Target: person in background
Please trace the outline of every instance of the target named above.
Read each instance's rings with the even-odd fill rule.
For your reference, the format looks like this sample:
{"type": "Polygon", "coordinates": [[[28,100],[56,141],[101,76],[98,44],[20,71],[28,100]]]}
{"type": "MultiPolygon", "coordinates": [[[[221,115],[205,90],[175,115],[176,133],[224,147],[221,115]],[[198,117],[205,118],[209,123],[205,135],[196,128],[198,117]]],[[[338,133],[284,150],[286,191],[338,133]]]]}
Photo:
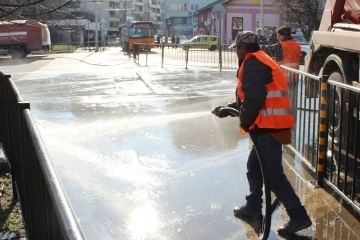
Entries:
{"type": "MultiPolygon", "coordinates": [[[[266,52],[269,56],[273,57],[278,65],[283,65],[294,69],[298,71],[300,67],[301,53],[301,48],[300,44],[291,37],[291,31],[290,27],[285,26],[278,29],[277,35],[278,43],[271,45],[262,45],[261,49],[266,52]]],[[[295,117],[297,117],[297,106],[298,102],[296,97],[298,93],[298,74],[293,74],[289,71],[285,71],[286,73],[286,78],[288,82],[289,91],[289,95],[291,100],[292,111],[295,117]]],[[[295,135],[294,131],[292,137],[295,141],[295,135]]]]}
{"type": "MultiPolygon", "coordinates": [[[[261,45],[261,49],[266,52],[269,56],[273,57],[279,65],[282,65],[290,67],[294,69],[299,70],[301,57],[301,48],[300,44],[291,37],[291,31],[290,27],[285,26],[278,29],[277,35],[278,43],[270,45],[261,45]]],[[[290,80],[292,79],[287,79],[290,80]]]]}
{"type": "MultiPolygon", "coordinates": [[[[270,186],[271,190],[283,205],[291,219],[276,231],[280,234],[291,234],[311,226],[312,222],[284,172],[282,162],[282,144],[287,144],[291,143],[291,129],[294,125],[294,120],[290,105],[287,82],[285,75],[281,68],[264,52],[260,48],[258,41],[258,35],[254,32],[248,31],[238,32],[234,43],[229,48],[236,48],[236,53],[239,60],[239,68],[237,74],[238,81],[236,91],[236,101],[226,106],[239,110],[240,128],[241,133],[251,132],[257,139],[261,147],[257,150],[261,151],[265,157],[266,167],[269,174],[270,186]]],[[[247,167],[247,175],[250,191],[246,198],[246,203],[242,206],[234,208],[233,212],[235,216],[245,220],[248,219],[253,220],[262,218],[263,190],[263,180],[261,168],[257,154],[253,145],[248,156],[247,167]]],[[[221,111],[222,106],[216,106],[213,111],[216,116],[220,118],[229,116],[221,111]]]]}
{"type": "Polygon", "coordinates": [[[270,29],[270,34],[268,36],[268,44],[270,45],[274,44],[278,42],[277,37],[277,33],[276,28],[275,26],[270,29]]]}
{"type": "Polygon", "coordinates": [[[166,35],[165,38],[165,45],[167,45],[169,49],[168,35],[166,35]]]}
{"type": "Polygon", "coordinates": [[[157,37],[157,42],[158,46],[156,47],[161,47],[160,44],[160,34],[158,34],[157,37]]]}
{"type": "Polygon", "coordinates": [[[180,38],[177,34],[176,36],[176,48],[177,48],[180,42],[180,38]]]}
{"type": "Polygon", "coordinates": [[[174,48],[175,40],[176,42],[175,35],[176,34],[173,34],[171,38],[172,47],[174,48]]]}
{"type": "Polygon", "coordinates": [[[259,43],[260,45],[264,45],[267,44],[267,40],[265,36],[262,34],[263,32],[261,28],[259,28],[256,30],[258,37],[259,43]]]}

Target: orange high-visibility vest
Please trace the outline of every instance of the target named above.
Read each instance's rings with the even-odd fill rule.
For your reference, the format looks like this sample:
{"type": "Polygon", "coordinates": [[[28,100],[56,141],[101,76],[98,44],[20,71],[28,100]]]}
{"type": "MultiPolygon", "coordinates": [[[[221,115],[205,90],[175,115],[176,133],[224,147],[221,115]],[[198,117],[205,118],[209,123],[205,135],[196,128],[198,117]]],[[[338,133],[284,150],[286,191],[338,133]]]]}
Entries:
{"type": "MultiPolygon", "coordinates": [[[[253,56],[254,56],[259,60],[272,69],[273,81],[265,85],[266,89],[268,93],[265,102],[254,123],[249,127],[250,131],[256,125],[260,128],[281,129],[290,128],[294,126],[294,119],[292,114],[290,101],[288,95],[288,88],[286,79],[285,75],[282,70],[266,53],[261,50],[253,53],[248,53],[245,57],[243,62],[238,72],[238,81],[237,88],[238,96],[242,102],[245,98],[244,92],[241,87],[242,83],[243,68],[246,61],[253,56]]],[[[240,129],[242,134],[246,132],[242,129],[240,129]]]]}
{"type": "MultiPolygon", "coordinates": [[[[277,61],[278,65],[283,65],[294,69],[299,70],[300,66],[301,54],[301,47],[299,43],[298,43],[294,40],[288,40],[284,41],[280,41],[281,46],[282,44],[283,54],[283,58],[281,61],[277,61]]],[[[297,82],[298,76],[297,74],[291,74],[290,72],[286,72],[286,77],[288,81],[297,82]]]]}

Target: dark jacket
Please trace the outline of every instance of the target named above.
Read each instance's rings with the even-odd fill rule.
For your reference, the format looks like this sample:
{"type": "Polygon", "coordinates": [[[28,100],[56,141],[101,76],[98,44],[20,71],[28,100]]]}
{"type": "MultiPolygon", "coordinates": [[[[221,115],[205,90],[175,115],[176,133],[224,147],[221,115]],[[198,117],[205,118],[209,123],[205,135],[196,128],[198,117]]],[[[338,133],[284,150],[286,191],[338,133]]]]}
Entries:
{"type": "Polygon", "coordinates": [[[271,32],[268,36],[268,44],[270,45],[274,44],[278,42],[278,40],[276,36],[277,35],[275,35],[272,33],[271,32]]]}
{"type": "Polygon", "coordinates": [[[260,45],[264,45],[267,44],[267,40],[265,36],[261,34],[261,36],[260,34],[258,40],[260,45]]]}
{"type": "Polygon", "coordinates": [[[276,44],[268,45],[262,45],[260,46],[262,50],[266,53],[271,57],[276,59],[276,61],[281,61],[283,58],[283,50],[282,46],[278,41],[276,44]]]}

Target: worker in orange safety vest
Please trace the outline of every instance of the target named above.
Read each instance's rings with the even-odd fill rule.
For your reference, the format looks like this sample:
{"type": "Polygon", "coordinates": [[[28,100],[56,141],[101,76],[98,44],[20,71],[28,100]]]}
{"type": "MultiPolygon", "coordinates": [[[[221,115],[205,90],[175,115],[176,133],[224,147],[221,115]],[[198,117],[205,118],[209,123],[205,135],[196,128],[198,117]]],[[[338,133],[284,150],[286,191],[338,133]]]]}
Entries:
{"type": "MultiPolygon", "coordinates": [[[[229,47],[236,48],[236,52],[239,62],[239,69],[237,74],[238,80],[236,91],[236,101],[226,106],[239,110],[240,126],[241,132],[249,132],[256,138],[260,145],[260,149],[265,157],[265,166],[269,174],[270,188],[277,198],[284,206],[290,218],[290,220],[277,230],[279,234],[292,234],[308,227],[312,225],[311,220],[283,171],[282,160],[282,144],[287,144],[291,143],[291,129],[294,125],[294,120],[288,95],[288,84],[284,73],[277,63],[274,62],[271,57],[261,50],[258,41],[258,36],[255,32],[247,31],[243,31],[238,33],[234,43],[229,47]]],[[[245,197],[246,203],[239,207],[234,208],[233,212],[236,217],[243,219],[258,219],[262,218],[263,190],[263,181],[261,168],[255,147],[252,145],[246,165],[250,193],[245,197]]],[[[216,106],[212,112],[219,118],[223,118],[229,116],[229,114],[220,110],[225,106],[216,106]]]]}
{"type": "MultiPolygon", "coordinates": [[[[298,71],[300,67],[301,53],[301,48],[300,44],[291,37],[291,31],[290,27],[282,27],[278,29],[277,35],[278,43],[271,45],[261,45],[261,49],[269,55],[274,58],[279,65],[283,65],[294,69],[298,71]]],[[[286,76],[289,82],[297,82],[298,76],[287,71],[286,76]]]]}

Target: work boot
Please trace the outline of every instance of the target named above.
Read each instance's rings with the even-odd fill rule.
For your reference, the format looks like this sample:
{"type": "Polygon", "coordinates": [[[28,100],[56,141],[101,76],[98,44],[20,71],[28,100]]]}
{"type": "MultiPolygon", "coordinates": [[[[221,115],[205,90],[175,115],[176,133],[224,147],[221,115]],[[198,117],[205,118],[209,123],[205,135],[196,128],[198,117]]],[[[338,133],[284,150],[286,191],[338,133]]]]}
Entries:
{"type": "Polygon", "coordinates": [[[249,219],[253,219],[254,220],[262,218],[262,214],[260,213],[255,213],[249,209],[244,205],[245,206],[242,206],[234,208],[233,213],[234,211],[234,216],[235,216],[241,219],[245,218],[249,219]]]}
{"type": "Polygon", "coordinates": [[[301,221],[292,221],[290,220],[277,230],[278,234],[294,234],[294,233],[309,227],[312,225],[312,222],[309,217],[308,219],[301,221]]]}

